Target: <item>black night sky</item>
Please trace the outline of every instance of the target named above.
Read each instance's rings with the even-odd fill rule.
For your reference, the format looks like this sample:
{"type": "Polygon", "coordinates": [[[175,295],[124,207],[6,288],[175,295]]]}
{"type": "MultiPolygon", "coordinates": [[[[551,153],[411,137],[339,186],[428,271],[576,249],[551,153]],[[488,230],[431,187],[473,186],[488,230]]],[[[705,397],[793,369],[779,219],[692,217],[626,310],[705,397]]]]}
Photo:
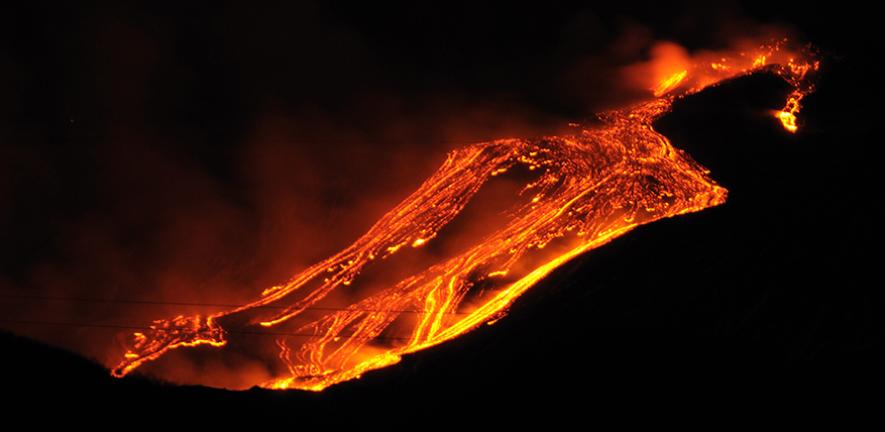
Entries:
{"type": "Polygon", "coordinates": [[[48,404],[84,413],[114,412],[128,406],[169,406],[171,417],[189,409],[273,413],[282,418],[383,424],[392,417],[409,425],[421,418],[463,426],[469,416],[589,418],[613,408],[682,405],[703,411],[748,400],[776,403],[856,393],[855,388],[875,388],[885,355],[884,304],[875,266],[879,226],[878,126],[881,74],[873,65],[881,49],[873,14],[845,4],[800,10],[792,3],[697,2],[599,5],[589,2],[416,3],[406,6],[295,1],[271,6],[184,1],[177,5],[29,5],[0,13],[0,308],[2,393],[30,409],[48,404]],[[230,302],[248,298],[242,287],[267,287],[290,273],[292,263],[322,259],[362,233],[380,214],[412,190],[458,145],[496,138],[554,133],[637,96],[619,84],[616,68],[642,59],[651,40],[672,40],[690,49],[715,48],[761,25],[776,25],[819,48],[823,61],[817,92],[805,98],[799,134],[789,134],[765,111],[780,108],[789,88],[775,77],[760,75],[736,80],[678,102],[655,127],[704,166],[731,192],[726,205],[644,226],[569,263],[523,296],[502,321],[321,393],[220,390],[162,384],[139,375],[116,381],[97,363],[59,347],[113,338],[108,329],[21,324],[25,321],[123,319],[107,305],[62,305],[39,296],[90,298],[168,298],[179,284],[192,285],[200,299],[219,289],[230,302]]]}

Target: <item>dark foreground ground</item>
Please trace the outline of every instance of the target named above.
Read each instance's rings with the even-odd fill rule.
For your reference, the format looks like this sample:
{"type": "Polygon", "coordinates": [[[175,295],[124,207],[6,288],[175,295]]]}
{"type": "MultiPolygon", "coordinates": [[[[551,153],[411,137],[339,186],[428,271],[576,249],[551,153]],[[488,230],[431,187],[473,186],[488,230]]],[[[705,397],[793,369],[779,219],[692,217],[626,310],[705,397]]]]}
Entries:
{"type": "MultiPolygon", "coordinates": [[[[4,332],[0,336],[0,388],[5,398],[4,412],[75,413],[78,420],[107,418],[112,414],[167,417],[208,415],[217,418],[264,415],[294,427],[312,421],[421,424],[414,417],[435,417],[434,423],[463,425],[471,414],[479,414],[488,422],[520,422],[524,416],[548,419],[579,418],[591,426],[595,417],[615,415],[627,422],[648,417],[705,415],[726,408],[732,416],[718,417],[719,423],[798,406],[803,416],[815,415],[840,400],[863,410],[881,390],[880,372],[885,358],[885,327],[877,251],[880,191],[878,170],[875,74],[859,50],[847,50],[825,68],[818,92],[806,99],[799,134],[787,134],[765,110],[781,106],[787,86],[772,77],[750,77],[709,90],[680,103],[655,126],[712,171],[712,176],[730,190],[728,202],[720,207],[647,225],[571,262],[519,299],[505,319],[438,347],[406,357],[398,364],[320,393],[253,391],[238,392],[167,385],[136,376],[122,380],[111,379],[105,369],[76,355],[4,332]]],[[[822,21],[811,20],[809,36],[833,37],[835,30],[822,31],[822,21]]],[[[833,44],[844,48],[848,35],[833,44]]]]}

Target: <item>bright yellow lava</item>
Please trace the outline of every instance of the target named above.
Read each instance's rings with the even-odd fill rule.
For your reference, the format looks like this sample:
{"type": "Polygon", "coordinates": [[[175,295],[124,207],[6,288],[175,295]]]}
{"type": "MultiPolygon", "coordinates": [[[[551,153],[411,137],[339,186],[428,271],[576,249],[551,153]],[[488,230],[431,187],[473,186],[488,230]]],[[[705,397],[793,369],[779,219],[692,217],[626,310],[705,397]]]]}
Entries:
{"type": "Polygon", "coordinates": [[[671,75],[662,80],[658,85],[654,91],[654,95],[660,97],[674,89],[684,80],[688,73],[688,70],[682,70],[671,75]]]}
{"type": "Polygon", "coordinates": [[[274,334],[280,366],[276,377],[260,385],[274,389],[293,388],[318,391],[331,385],[358,377],[367,371],[395,364],[403,355],[445,342],[480,326],[500,319],[515,299],[555,269],[576,256],[601,245],[642,224],[719,205],[725,201],[728,192],[713,181],[706,170],[651,127],[653,121],[670,109],[673,100],[724,80],[765,69],[782,77],[796,89],[778,116],[788,130],[795,131],[799,101],[811,88],[804,76],[818,63],[797,62],[776,45],[760,48],[762,54],[723,56],[664,78],[653,92],[660,96],[627,108],[602,114],[603,125],[576,134],[535,139],[507,139],[470,145],[451,152],[441,167],[414,192],[347,248],[299,273],[285,283],[264,290],[257,301],[209,316],[183,316],[155,321],[150,330],[134,334],[132,344],[112,372],[118,378],[176,348],[203,345],[223,348],[233,333],[264,332],[271,328],[284,329],[274,334]],[[485,183],[519,165],[537,174],[522,185],[526,198],[517,202],[503,226],[456,254],[387,286],[364,292],[342,308],[316,308],[333,290],[359,288],[360,274],[369,266],[404,252],[431,243],[442,229],[460,213],[485,183]],[[691,75],[700,69],[717,75],[691,75]],[[672,94],[675,88],[687,88],[680,94],[672,94]]]}

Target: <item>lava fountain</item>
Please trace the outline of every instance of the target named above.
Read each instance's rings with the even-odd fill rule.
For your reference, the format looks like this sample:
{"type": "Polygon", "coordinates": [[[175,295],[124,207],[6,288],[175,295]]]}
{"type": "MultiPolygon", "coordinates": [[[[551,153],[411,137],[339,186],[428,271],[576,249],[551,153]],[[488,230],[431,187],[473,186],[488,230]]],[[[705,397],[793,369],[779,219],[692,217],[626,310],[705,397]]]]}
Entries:
{"type": "Polygon", "coordinates": [[[471,145],[452,151],[442,165],[418,189],[390,211],[348,247],[292,276],[287,282],[260,291],[253,302],[214,314],[181,316],[154,321],[147,329],[132,334],[121,360],[110,372],[120,378],[176,349],[199,346],[230,349],[230,339],[272,338],[278,365],[273,378],[253,383],[267,388],[319,390],[398,362],[401,356],[448,341],[483,324],[499,320],[515,299],[559,266],[582,253],[602,245],[640,225],[722,204],[728,192],[711,179],[707,170],[653,129],[652,122],[668,111],[675,100],[735,77],[756,73],[774,73],[793,87],[784,108],[773,113],[788,131],[796,132],[801,99],[813,89],[810,77],[820,66],[809,50],[791,50],[785,38],[746,49],[676,56],[666,47],[652,62],[634,70],[649,90],[646,101],[600,115],[601,125],[579,129],[576,134],[528,139],[505,139],[471,145]],[[499,227],[457,252],[386,284],[360,283],[371,267],[397,259],[403,252],[431,245],[491,179],[519,170],[529,173],[499,227]],[[327,306],[331,294],[345,289],[351,301],[327,306]]]}

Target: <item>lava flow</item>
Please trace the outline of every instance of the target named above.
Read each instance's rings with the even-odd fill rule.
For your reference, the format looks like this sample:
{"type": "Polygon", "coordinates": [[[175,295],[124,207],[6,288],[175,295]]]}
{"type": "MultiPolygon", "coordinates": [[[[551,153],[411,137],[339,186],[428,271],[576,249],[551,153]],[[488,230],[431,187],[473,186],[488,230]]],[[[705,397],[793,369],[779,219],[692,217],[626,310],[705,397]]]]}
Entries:
{"type": "Polygon", "coordinates": [[[668,111],[675,100],[737,76],[766,71],[781,77],[793,87],[785,107],[775,115],[789,132],[794,132],[801,98],[813,89],[809,77],[820,65],[807,51],[789,49],[785,39],[750,49],[701,54],[675,61],[664,60],[645,70],[655,75],[647,84],[647,101],[600,115],[601,125],[568,135],[528,139],[505,139],[466,146],[451,152],[442,166],[411,195],[384,215],[371,229],[347,248],[293,276],[288,282],[263,290],[256,301],[215,314],[187,316],[155,321],[148,330],[136,334],[112,374],[119,378],[177,348],[203,345],[229,350],[231,338],[272,337],[279,362],[271,379],[253,383],[268,388],[321,390],[333,384],[359,377],[364,372],[394,364],[405,354],[428,348],[500,319],[516,298],[565,262],[642,224],[722,204],[728,192],[711,179],[710,173],[651,127],[654,120],[668,111]],[[500,227],[458,252],[381,287],[362,281],[369,268],[394,259],[405,251],[433,243],[446,225],[457,217],[488,181],[515,169],[531,173],[500,227]],[[337,290],[347,291],[352,302],[324,309],[322,302],[337,290]]]}

